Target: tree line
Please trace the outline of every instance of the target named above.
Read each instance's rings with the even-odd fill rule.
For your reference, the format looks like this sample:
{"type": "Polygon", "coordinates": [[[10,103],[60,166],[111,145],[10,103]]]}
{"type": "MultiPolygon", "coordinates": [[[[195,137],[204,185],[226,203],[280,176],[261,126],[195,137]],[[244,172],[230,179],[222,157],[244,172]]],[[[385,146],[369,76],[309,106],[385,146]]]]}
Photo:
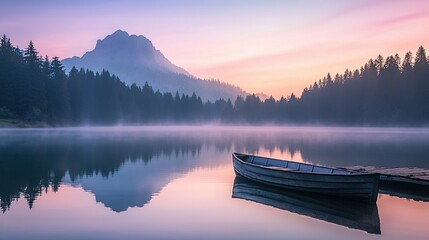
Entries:
{"type": "Polygon", "coordinates": [[[343,74],[337,74],[333,77],[329,74],[325,77],[304,90],[297,107],[306,111],[297,111],[297,117],[303,119],[310,119],[322,122],[377,125],[392,124],[419,125],[429,123],[429,66],[424,47],[419,46],[415,58],[410,51],[406,53],[403,62],[397,53],[384,59],[380,54],[375,60],[371,59],[362,67],[353,71],[346,70],[343,74]]]}
{"type": "Polygon", "coordinates": [[[194,92],[191,96],[156,92],[147,83],[142,87],[135,85],[127,86],[116,76],[104,70],[100,73],[82,69],[73,68],[67,75],[64,71],[62,65],[57,56],[51,60],[47,57],[40,57],[32,41],[24,51],[12,45],[9,38],[2,36],[0,46],[0,118],[7,119],[18,119],[29,122],[45,122],[51,125],[70,125],[93,124],[101,125],[123,123],[133,124],[162,121],[195,121],[203,120],[203,112],[215,104],[203,104],[202,100],[194,92]]]}
{"type": "Polygon", "coordinates": [[[254,94],[246,96],[239,96],[234,101],[222,99],[204,102],[194,93],[190,95],[155,92],[147,83],[141,87],[135,84],[128,86],[106,70],[99,73],[89,70],[72,68],[68,75],[64,70],[58,58],[41,57],[32,42],[23,50],[13,46],[9,38],[3,35],[0,45],[0,119],[17,119],[29,122],[44,122],[53,126],[132,124],[182,122],[190,123],[209,121],[217,121],[225,123],[325,124],[348,125],[423,125],[429,123],[429,66],[425,50],[421,45],[415,56],[408,51],[402,61],[398,54],[384,58],[380,55],[375,59],[371,59],[362,67],[353,71],[347,70],[342,74],[330,74],[304,89],[299,98],[295,94],[276,100],[272,97],[262,100],[254,94]]]}
{"type": "Polygon", "coordinates": [[[344,73],[333,76],[329,73],[323,78],[303,90],[300,98],[292,94],[277,101],[271,97],[263,102],[254,95],[250,95],[245,98],[238,98],[234,105],[234,112],[240,119],[252,122],[270,121],[276,123],[319,124],[342,125],[372,125],[383,126],[387,125],[420,126],[429,124],[429,62],[424,48],[420,45],[415,56],[410,52],[406,53],[403,62],[397,53],[384,59],[380,54],[376,59],[371,59],[362,67],[353,71],[347,69],[344,73]]]}

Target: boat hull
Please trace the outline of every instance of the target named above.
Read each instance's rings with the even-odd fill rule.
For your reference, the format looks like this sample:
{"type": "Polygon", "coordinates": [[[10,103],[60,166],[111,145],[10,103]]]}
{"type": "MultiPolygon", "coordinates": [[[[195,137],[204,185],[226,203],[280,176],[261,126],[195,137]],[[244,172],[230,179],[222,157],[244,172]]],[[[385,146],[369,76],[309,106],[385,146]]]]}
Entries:
{"type": "Polygon", "coordinates": [[[376,202],[378,194],[379,174],[327,174],[293,171],[288,171],[280,169],[274,169],[250,163],[242,160],[235,154],[233,154],[233,164],[236,174],[257,182],[277,187],[288,189],[319,193],[347,198],[374,203],[376,202]]]}

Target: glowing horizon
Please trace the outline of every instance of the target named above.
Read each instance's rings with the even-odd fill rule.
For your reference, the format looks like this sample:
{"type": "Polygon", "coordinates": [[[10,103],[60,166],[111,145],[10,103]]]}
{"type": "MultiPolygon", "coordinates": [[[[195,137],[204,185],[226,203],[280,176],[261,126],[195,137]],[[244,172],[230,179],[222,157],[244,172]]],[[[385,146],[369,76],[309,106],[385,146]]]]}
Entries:
{"type": "Polygon", "coordinates": [[[300,95],[303,89],[327,74],[343,73],[347,69],[354,70],[379,54],[386,56],[398,53],[402,59],[407,51],[415,52],[419,46],[429,47],[429,37],[424,26],[429,25],[429,1],[322,1],[316,0],[303,2],[271,1],[225,1],[205,2],[189,0],[177,2],[173,1],[152,2],[148,1],[92,1],[56,2],[45,0],[34,2],[18,0],[2,4],[0,11],[0,33],[9,36],[13,43],[23,49],[31,39],[41,54],[63,58],[82,55],[94,48],[97,39],[101,39],[119,29],[126,31],[130,34],[144,35],[174,64],[184,68],[195,76],[207,79],[216,79],[236,85],[248,92],[263,93],[279,98],[293,93],[300,95]]]}

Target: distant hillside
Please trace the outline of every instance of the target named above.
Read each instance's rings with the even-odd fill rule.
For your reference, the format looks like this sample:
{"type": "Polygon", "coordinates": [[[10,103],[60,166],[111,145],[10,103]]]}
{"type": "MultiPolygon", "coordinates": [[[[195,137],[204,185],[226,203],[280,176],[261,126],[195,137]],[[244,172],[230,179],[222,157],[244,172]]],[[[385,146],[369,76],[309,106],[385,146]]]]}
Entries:
{"type": "Polygon", "coordinates": [[[106,37],[102,40],[98,40],[95,49],[86,53],[81,57],[76,57],[63,59],[62,62],[67,72],[74,66],[78,68],[86,68],[95,71],[101,71],[105,69],[116,75],[128,85],[135,83],[139,86],[143,86],[146,81],[155,89],[161,92],[177,92],[190,95],[194,92],[204,100],[209,100],[213,101],[220,98],[233,100],[239,95],[247,95],[243,90],[238,87],[215,80],[205,80],[197,78],[193,76],[185,70],[171,63],[160,51],[155,48],[150,40],[143,36],[129,35],[126,31],[117,30],[116,32],[106,37]]]}

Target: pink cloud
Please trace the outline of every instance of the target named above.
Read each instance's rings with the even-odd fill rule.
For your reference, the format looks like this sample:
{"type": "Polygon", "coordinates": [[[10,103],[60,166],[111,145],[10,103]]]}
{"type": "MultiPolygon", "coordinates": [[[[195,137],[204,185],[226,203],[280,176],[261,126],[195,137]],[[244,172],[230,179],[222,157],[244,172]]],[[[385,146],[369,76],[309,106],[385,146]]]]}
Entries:
{"type": "Polygon", "coordinates": [[[406,22],[412,21],[420,18],[429,17],[429,13],[426,11],[421,11],[419,12],[414,12],[407,14],[402,15],[380,20],[381,21],[377,21],[372,24],[373,28],[383,28],[388,27],[406,22]]]}

